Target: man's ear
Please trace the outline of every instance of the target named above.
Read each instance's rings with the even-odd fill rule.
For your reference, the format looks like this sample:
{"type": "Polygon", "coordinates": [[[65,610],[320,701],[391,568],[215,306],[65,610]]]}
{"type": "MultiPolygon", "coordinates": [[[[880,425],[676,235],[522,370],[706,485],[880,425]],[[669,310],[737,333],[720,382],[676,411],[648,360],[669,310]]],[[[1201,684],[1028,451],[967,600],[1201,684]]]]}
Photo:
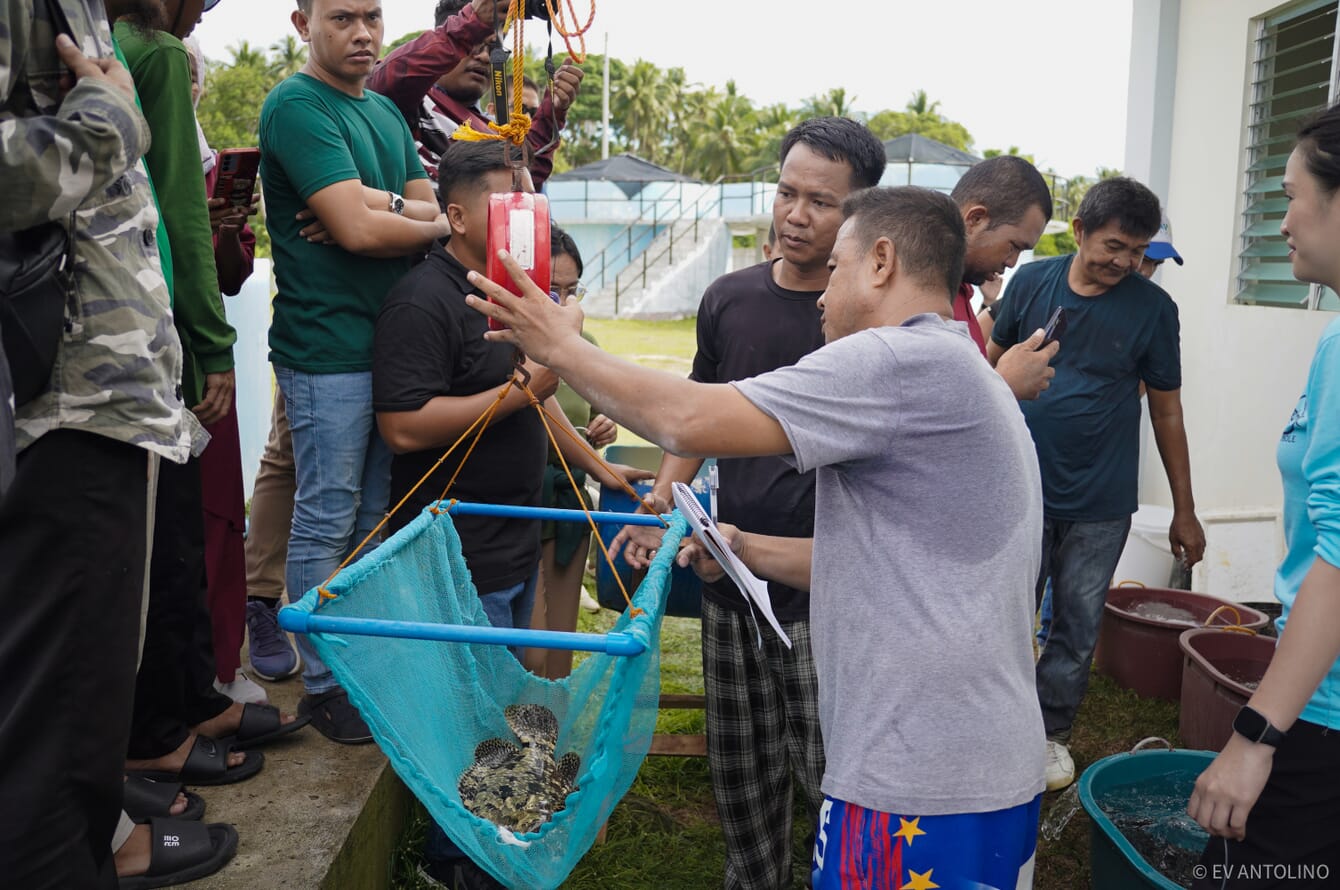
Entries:
{"type": "Polygon", "coordinates": [[[461,205],[453,203],[448,203],[445,210],[446,215],[453,235],[464,235],[466,228],[466,213],[465,208],[461,205]]]}
{"type": "Polygon", "coordinates": [[[969,237],[978,232],[984,231],[990,227],[990,216],[986,207],[982,205],[971,205],[963,216],[966,231],[969,237]]]}
{"type": "Polygon", "coordinates": [[[1072,220],[1071,227],[1072,233],[1077,245],[1083,242],[1084,235],[1084,229],[1082,221],[1077,216],[1072,220]]]}
{"type": "Polygon", "coordinates": [[[291,14],[290,18],[293,25],[304,43],[310,43],[310,24],[308,16],[301,8],[294,10],[291,14]]]}
{"type": "Polygon", "coordinates": [[[898,259],[895,246],[889,238],[881,237],[876,240],[869,253],[869,260],[872,271],[872,284],[878,287],[886,286],[898,272],[898,259]]]}

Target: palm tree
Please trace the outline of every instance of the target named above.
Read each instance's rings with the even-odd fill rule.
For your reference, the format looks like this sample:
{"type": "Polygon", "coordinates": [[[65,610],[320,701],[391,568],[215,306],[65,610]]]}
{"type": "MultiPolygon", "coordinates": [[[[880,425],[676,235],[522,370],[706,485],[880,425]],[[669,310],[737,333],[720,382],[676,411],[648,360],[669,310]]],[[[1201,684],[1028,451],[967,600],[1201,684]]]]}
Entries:
{"type": "Polygon", "coordinates": [[[282,40],[271,45],[270,52],[274,54],[269,66],[269,73],[277,80],[281,80],[295,74],[305,65],[307,58],[307,49],[299,43],[295,36],[290,34],[282,40]]]}
{"type": "Polygon", "coordinates": [[[634,63],[618,86],[615,107],[612,111],[620,121],[622,128],[636,148],[638,154],[648,160],[656,161],[664,156],[663,148],[667,143],[667,128],[670,104],[670,87],[663,72],[653,63],[640,59],[634,63]]]}
{"type": "Polygon", "coordinates": [[[906,105],[906,111],[918,117],[933,115],[938,116],[939,101],[930,102],[926,91],[919,89],[914,92],[906,105]]]}
{"type": "Polygon", "coordinates": [[[725,94],[710,93],[711,99],[705,104],[704,112],[692,122],[693,150],[691,165],[696,175],[710,181],[722,176],[744,172],[757,151],[757,122],[752,105],[747,98],[740,94],[734,81],[727,81],[725,94]]]}
{"type": "Polygon", "coordinates": [[[856,97],[847,95],[845,88],[838,87],[830,89],[825,93],[812,96],[805,100],[802,106],[802,114],[806,117],[830,116],[837,117],[853,117],[853,104],[856,97]]]}
{"type": "Polygon", "coordinates": [[[268,60],[263,52],[251,47],[248,40],[241,40],[238,44],[229,48],[232,58],[231,66],[236,67],[254,67],[262,69],[266,68],[268,60]]]}

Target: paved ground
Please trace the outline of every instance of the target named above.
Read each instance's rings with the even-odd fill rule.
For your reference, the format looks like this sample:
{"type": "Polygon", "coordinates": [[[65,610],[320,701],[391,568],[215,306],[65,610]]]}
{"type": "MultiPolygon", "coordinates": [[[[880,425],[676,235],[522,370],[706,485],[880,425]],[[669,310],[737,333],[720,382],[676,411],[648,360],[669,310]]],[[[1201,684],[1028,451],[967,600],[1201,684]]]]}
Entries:
{"type": "MultiPolygon", "coordinates": [[[[375,744],[348,746],[333,744],[309,727],[264,748],[265,768],[254,778],[234,785],[211,788],[192,788],[207,801],[206,822],[232,822],[241,837],[234,861],[213,877],[188,885],[203,890],[266,890],[273,888],[374,890],[388,885],[389,855],[400,832],[410,798],[375,744]]],[[[302,690],[300,677],[277,683],[263,683],[272,703],[293,714],[302,690]]]]}

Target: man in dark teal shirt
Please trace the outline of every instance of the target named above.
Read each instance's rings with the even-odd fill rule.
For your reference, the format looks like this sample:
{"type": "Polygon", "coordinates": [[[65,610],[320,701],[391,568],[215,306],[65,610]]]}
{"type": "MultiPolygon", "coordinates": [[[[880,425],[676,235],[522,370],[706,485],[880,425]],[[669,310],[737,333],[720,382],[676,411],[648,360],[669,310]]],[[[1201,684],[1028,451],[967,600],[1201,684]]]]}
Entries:
{"type": "MultiPolygon", "coordinates": [[[[273,249],[277,285],[269,351],[292,433],[297,488],[286,570],[286,589],[294,600],[325,581],[382,519],[389,495],[390,453],[377,431],[372,408],[371,369],[374,321],[388,290],[409,268],[409,259],[449,233],[402,116],[388,99],[363,89],[382,48],[383,20],[378,0],[299,0],[293,23],[309,49],[308,64],[269,93],[260,119],[261,172],[273,249]]],[[[299,638],[306,695],[298,707],[326,737],[345,744],[371,741],[370,731],[305,637],[299,638]]]]}
{"type": "Polygon", "coordinates": [[[1086,196],[1073,223],[1079,253],[1028,264],[1017,271],[1006,290],[987,353],[993,364],[1011,347],[1045,326],[1059,307],[1067,317],[1051,385],[1035,400],[1020,403],[1037,448],[1043,484],[1045,518],[1038,597],[1050,576],[1055,606],[1051,631],[1036,668],[1038,692],[1048,736],[1047,789],[1061,789],[1073,781],[1074,766],[1066,747],[1073,720],[1084,695],[1107,592],[1137,507],[1141,383],[1147,387],[1153,429],[1172,492],[1175,516],[1169,532],[1173,553],[1189,567],[1202,559],[1205,538],[1194,511],[1186,436],[1182,418],[1179,331],[1176,305],[1163,290],[1137,272],[1161,220],[1159,200],[1148,188],[1126,177],[1098,182],[1086,196]]]}

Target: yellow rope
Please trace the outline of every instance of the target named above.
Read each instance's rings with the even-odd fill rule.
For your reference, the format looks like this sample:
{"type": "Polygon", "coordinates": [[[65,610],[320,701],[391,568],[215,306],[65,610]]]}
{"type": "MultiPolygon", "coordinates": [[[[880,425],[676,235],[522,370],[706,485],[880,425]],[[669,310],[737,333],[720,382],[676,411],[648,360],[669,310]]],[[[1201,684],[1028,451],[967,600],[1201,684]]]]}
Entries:
{"type": "Polygon", "coordinates": [[[513,99],[508,122],[502,125],[489,120],[487,133],[473,129],[469,119],[453,132],[452,138],[463,141],[509,141],[518,146],[523,145],[532,123],[530,116],[523,112],[524,60],[524,16],[520,7],[522,0],[510,0],[507,19],[513,25],[513,99]]]}

